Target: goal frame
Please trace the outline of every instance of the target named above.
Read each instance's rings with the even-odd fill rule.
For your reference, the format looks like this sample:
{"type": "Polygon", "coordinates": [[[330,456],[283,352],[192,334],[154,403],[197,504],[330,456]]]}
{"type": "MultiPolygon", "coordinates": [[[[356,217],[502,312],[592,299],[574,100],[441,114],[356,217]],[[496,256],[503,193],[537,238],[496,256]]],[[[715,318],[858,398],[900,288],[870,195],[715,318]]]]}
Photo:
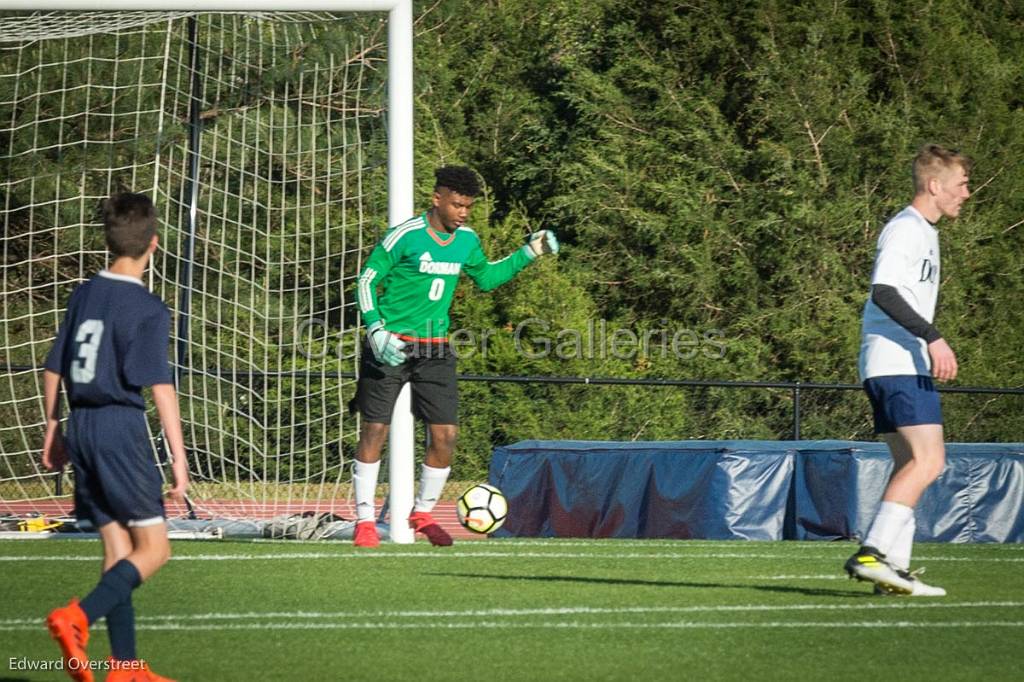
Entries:
{"type": "MultiPolygon", "coordinates": [[[[388,44],[387,127],[388,137],[387,166],[388,217],[389,225],[396,225],[407,219],[414,211],[413,59],[413,21],[412,0],[299,0],[285,9],[281,0],[118,0],[101,4],[94,0],[13,0],[4,3],[5,9],[33,11],[44,10],[161,10],[241,12],[281,10],[298,10],[348,12],[388,12],[388,44]]],[[[413,509],[414,471],[414,422],[411,410],[410,388],[407,383],[401,391],[395,405],[389,436],[389,537],[393,543],[408,544],[414,542],[414,532],[407,524],[394,522],[407,518],[413,509]]]]}

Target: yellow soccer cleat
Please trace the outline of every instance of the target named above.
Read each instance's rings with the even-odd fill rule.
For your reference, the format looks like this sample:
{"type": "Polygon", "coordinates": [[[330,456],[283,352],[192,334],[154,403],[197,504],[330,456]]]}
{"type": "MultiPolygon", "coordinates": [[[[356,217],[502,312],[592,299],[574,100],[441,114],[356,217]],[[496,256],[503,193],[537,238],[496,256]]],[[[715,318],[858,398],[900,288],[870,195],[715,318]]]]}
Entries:
{"type": "Polygon", "coordinates": [[[876,587],[889,594],[913,594],[913,584],[911,580],[903,576],[885,560],[885,556],[872,547],[863,546],[860,550],[848,559],[844,567],[850,578],[874,583],[876,587]]]}

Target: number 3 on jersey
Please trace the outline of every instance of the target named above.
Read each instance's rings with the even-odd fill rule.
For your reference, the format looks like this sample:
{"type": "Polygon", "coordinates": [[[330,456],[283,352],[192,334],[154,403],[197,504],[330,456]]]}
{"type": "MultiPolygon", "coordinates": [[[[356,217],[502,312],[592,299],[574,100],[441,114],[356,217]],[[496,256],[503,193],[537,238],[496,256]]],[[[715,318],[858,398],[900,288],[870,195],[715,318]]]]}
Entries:
{"type": "Polygon", "coordinates": [[[428,298],[433,301],[437,301],[441,299],[443,295],[445,287],[445,280],[441,278],[435,278],[432,282],[428,295],[428,298]]]}
{"type": "Polygon", "coordinates": [[[103,320],[90,319],[82,322],[77,329],[75,339],[78,348],[77,359],[71,363],[71,378],[74,383],[81,384],[86,384],[91,382],[95,376],[95,370],[98,352],[104,329],[103,320]]]}

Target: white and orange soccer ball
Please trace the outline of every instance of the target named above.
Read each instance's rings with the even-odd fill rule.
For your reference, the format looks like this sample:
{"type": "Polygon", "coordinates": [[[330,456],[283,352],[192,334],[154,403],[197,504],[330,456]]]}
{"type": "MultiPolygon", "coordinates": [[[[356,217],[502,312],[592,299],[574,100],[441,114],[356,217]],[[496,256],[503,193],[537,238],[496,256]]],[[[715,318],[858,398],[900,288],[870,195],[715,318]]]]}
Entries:
{"type": "Polygon", "coordinates": [[[458,519],[462,526],[471,531],[482,534],[489,534],[501,527],[507,517],[508,505],[506,498],[498,488],[487,484],[477,484],[465,491],[459,498],[457,502],[457,511],[458,519]]]}

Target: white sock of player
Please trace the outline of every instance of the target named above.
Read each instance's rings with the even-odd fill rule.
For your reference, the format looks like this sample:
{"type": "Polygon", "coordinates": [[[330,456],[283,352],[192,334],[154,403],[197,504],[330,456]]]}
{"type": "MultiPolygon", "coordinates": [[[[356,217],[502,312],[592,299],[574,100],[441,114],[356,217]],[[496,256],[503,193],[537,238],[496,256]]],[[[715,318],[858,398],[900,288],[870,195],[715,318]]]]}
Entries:
{"type": "Polygon", "coordinates": [[[912,514],[897,536],[895,541],[887,555],[889,562],[898,569],[909,570],[913,543],[916,526],[915,518],[912,514]]]}
{"type": "Polygon", "coordinates": [[[357,521],[375,520],[375,497],[380,465],[380,461],[373,463],[366,463],[356,460],[354,464],[353,477],[355,494],[357,521]]]}
{"type": "Polygon", "coordinates": [[[431,512],[441,495],[444,486],[450,473],[450,467],[442,468],[435,468],[422,464],[419,490],[415,500],[414,511],[421,512],[431,512]]]}
{"type": "Polygon", "coordinates": [[[887,555],[892,551],[899,535],[908,521],[913,519],[913,509],[900,503],[883,501],[866,537],[862,544],[878,549],[882,554],[887,555]]]}

